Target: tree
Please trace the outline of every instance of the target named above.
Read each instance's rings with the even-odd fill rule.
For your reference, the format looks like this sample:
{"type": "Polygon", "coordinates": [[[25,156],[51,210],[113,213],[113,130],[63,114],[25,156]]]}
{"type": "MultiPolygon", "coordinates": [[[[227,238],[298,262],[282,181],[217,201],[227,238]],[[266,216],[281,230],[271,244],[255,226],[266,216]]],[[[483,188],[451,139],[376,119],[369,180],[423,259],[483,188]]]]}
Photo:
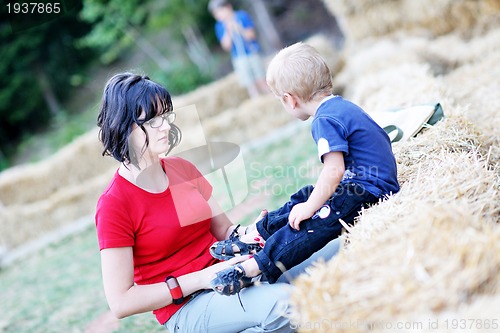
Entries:
{"type": "MultiPolygon", "coordinates": [[[[77,14],[81,7],[81,2],[75,1],[66,1],[59,14],[48,15],[34,14],[16,14],[12,11],[8,13],[3,5],[0,23],[0,56],[2,60],[0,64],[0,116],[2,120],[0,126],[0,159],[4,159],[14,150],[15,146],[19,139],[42,128],[56,115],[62,112],[60,104],[70,91],[72,78],[76,75],[81,75],[86,66],[92,59],[93,54],[89,49],[76,47],[75,42],[90,30],[90,26],[78,19],[77,14]]],[[[2,160],[0,164],[0,168],[6,166],[6,161],[2,160]]]]}
{"type": "MultiPolygon", "coordinates": [[[[203,35],[200,31],[207,31],[206,27],[210,26],[210,33],[213,34],[213,20],[207,11],[207,0],[200,1],[194,0],[171,0],[167,1],[149,0],[142,1],[136,0],[130,0],[125,3],[120,0],[84,0],[84,5],[81,14],[82,18],[93,24],[92,32],[81,41],[85,45],[99,48],[104,53],[100,60],[104,63],[110,63],[117,60],[134,43],[156,63],[163,73],[177,72],[179,70],[178,57],[175,53],[178,48],[187,50],[186,54],[202,74],[210,74],[210,60],[211,56],[203,35]],[[168,38],[163,45],[155,45],[146,37],[163,30],[168,31],[168,38]]],[[[199,79],[203,79],[200,75],[199,79]]]]}
{"type": "Polygon", "coordinates": [[[150,1],[128,0],[129,1],[116,0],[83,0],[83,7],[80,13],[81,18],[92,25],[91,31],[85,36],[83,36],[80,42],[82,45],[98,49],[101,54],[100,59],[102,63],[107,64],[111,63],[117,60],[124,51],[134,42],[138,35],[134,30],[144,24],[147,13],[146,7],[150,1]]]}

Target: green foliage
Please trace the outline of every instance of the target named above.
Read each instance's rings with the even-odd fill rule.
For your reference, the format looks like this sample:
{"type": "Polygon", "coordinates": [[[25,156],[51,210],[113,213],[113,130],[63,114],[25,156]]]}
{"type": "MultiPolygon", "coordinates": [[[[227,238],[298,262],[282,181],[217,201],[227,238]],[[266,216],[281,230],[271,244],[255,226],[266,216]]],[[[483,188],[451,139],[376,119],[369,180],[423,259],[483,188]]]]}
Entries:
{"type": "Polygon", "coordinates": [[[172,95],[179,95],[191,91],[201,84],[210,82],[211,77],[202,73],[196,66],[189,62],[187,63],[180,63],[171,67],[171,69],[165,72],[159,71],[154,74],[154,79],[166,87],[172,95]]]}
{"type": "MultiPolygon", "coordinates": [[[[120,60],[128,60],[128,55],[143,52],[154,59],[154,52],[145,52],[140,42],[149,43],[160,57],[148,73],[163,82],[175,94],[185,93],[211,80],[210,73],[199,68],[212,68],[211,64],[196,68],[188,59],[184,32],[191,27],[200,32],[205,40],[214,44],[213,19],[207,10],[207,0],[126,0],[62,0],[62,15],[48,17],[8,16],[2,11],[0,22],[0,100],[0,170],[9,166],[9,158],[17,151],[19,142],[44,129],[50,128],[52,122],[59,126],[72,126],[68,131],[60,132],[54,142],[72,138],[83,129],[58,120],[73,117],[70,110],[64,110],[63,104],[76,88],[86,83],[88,65],[99,59],[102,64],[110,64],[120,60]],[[150,36],[157,36],[161,31],[167,37],[158,41],[151,40],[150,36]]],[[[142,63],[131,67],[138,68],[144,67],[142,63]]]]}
{"type": "Polygon", "coordinates": [[[167,28],[172,35],[181,38],[183,30],[191,26],[197,26],[202,33],[203,37],[211,44],[216,42],[214,31],[214,25],[215,21],[207,9],[209,0],[171,0],[167,1],[156,1],[153,8],[155,14],[151,16],[148,22],[148,27],[154,29],[163,29],[167,28]]]}
{"type": "Polygon", "coordinates": [[[80,40],[81,45],[98,48],[102,52],[101,61],[106,65],[120,59],[121,54],[128,51],[134,42],[138,30],[140,34],[156,33],[166,29],[173,43],[183,43],[184,37],[183,33],[187,27],[196,26],[202,33],[202,37],[211,44],[215,44],[215,37],[213,29],[214,21],[207,9],[208,0],[171,0],[167,1],[149,0],[142,1],[138,0],[123,1],[119,0],[83,0],[83,8],[80,15],[84,20],[92,24],[93,28],[89,34],[80,40]]]}
{"type": "Polygon", "coordinates": [[[45,20],[37,19],[38,16],[15,16],[11,14],[4,20],[0,20],[0,56],[2,60],[0,64],[0,116],[1,120],[0,128],[0,166],[4,167],[20,139],[46,126],[55,114],[64,111],[57,107],[71,92],[70,78],[81,73],[92,60],[93,54],[90,49],[77,47],[74,41],[87,33],[90,28],[88,24],[78,20],[77,14],[81,6],[81,1],[65,1],[66,6],[59,16],[45,20]],[[49,105],[49,95],[54,103],[49,105]]]}
{"type": "Polygon", "coordinates": [[[80,13],[80,17],[84,20],[92,24],[92,30],[79,41],[79,45],[95,48],[102,52],[100,59],[104,64],[108,64],[117,60],[123,52],[133,44],[128,32],[131,26],[141,26],[147,17],[147,5],[148,1],[132,0],[123,1],[121,0],[83,0],[83,7],[80,13]]]}
{"type": "Polygon", "coordinates": [[[213,40],[213,20],[207,10],[208,0],[171,0],[167,1],[149,0],[144,1],[136,0],[83,0],[83,9],[80,14],[81,18],[93,25],[92,31],[80,41],[82,45],[99,48],[105,53],[101,60],[108,63],[118,59],[119,54],[127,49],[133,41],[131,37],[131,30],[138,29],[144,33],[168,29],[170,35],[177,41],[182,40],[184,29],[190,26],[198,26],[202,27],[201,31],[210,32],[205,35],[213,40]],[[111,57],[112,51],[116,58],[111,57]]]}
{"type": "Polygon", "coordinates": [[[84,45],[98,48],[101,52],[100,60],[105,64],[109,64],[120,59],[125,54],[132,49],[133,43],[137,44],[140,52],[142,47],[141,42],[147,41],[162,58],[155,58],[154,54],[145,51],[157,65],[140,64],[142,68],[147,67],[147,73],[154,73],[154,78],[165,85],[174,94],[179,94],[187,92],[202,84],[209,82],[212,78],[206,73],[201,72],[194,64],[187,59],[183,32],[191,26],[202,27],[197,29],[209,38],[214,38],[213,27],[213,19],[207,9],[208,0],[174,0],[164,1],[150,0],[145,1],[133,0],[125,2],[120,0],[84,0],[80,16],[93,25],[92,31],[79,42],[84,45]],[[147,37],[158,33],[164,30],[166,37],[159,41],[152,41],[147,37]],[[168,40],[168,44],[163,41],[168,40]]]}

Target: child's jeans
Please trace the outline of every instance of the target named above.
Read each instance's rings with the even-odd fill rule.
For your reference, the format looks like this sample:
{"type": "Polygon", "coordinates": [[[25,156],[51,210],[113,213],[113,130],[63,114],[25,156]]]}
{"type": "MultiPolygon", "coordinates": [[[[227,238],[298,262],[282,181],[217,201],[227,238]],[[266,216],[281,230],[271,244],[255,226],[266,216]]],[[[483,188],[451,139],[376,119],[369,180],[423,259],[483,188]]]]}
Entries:
{"type": "Polygon", "coordinates": [[[288,216],[292,208],[296,204],[307,201],[313,189],[311,185],[306,186],[291,196],[290,200],[280,208],[270,212],[256,224],[258,232],[266,241],[263,250],[254,255],[260,269],[270,283],[276,282],[283,272],[299,264],[341,234],[342,226],[339,219],[347,223],[352,223],[363,207],[367,207],[370,204],[378,202],[378,198],[365,190],[362,185],[342,182],[329,200],[310,218],[301,222],[299,231],[291,228],[288,222],[288,216]]]}

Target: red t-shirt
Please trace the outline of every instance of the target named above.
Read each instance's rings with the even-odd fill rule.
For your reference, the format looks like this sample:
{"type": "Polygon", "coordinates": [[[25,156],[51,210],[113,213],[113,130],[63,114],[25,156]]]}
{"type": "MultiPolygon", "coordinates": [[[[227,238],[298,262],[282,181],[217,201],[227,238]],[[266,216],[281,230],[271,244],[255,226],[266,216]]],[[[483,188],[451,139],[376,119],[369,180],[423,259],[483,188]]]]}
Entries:
{"type": "MultiPolygon", "coordinates": [[[[210,231],[211,210],[207,202],[212,194],[212,186],[191,163],[178,157],[162,158],[163,167],[169,179],[169,188],[162,193],[153,194],[142,189],[131,183],[116,172],[112,180],[98,201],[95,218],[100,249],[122,247],[133,247],[134,267],[134,282],[139,285],[150,284],[161,282],[169,275],[178,276],[202,269],[217,262],[210,254],[208,249],[216,240],[210,231]]],[[[182,305],[170,305],[153,311],[160,324],[165,323],[182,305]]]]}

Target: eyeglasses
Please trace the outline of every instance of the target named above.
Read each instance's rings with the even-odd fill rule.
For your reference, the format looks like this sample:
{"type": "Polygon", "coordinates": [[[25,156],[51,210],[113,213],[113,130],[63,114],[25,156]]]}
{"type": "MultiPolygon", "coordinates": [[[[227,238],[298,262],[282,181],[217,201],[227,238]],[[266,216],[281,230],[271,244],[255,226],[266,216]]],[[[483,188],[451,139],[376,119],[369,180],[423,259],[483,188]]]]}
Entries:
{"type": "Polygon", "coordinates": [[[158,128],[162,126],[165,120],[166,120],[168,124],[172,124],[175,121],[176,117],[176,113],[172,111],[173,112],[167,112],[161,115],[155,117],[144,123],[148,123],[151,128],[158,128]]]}

